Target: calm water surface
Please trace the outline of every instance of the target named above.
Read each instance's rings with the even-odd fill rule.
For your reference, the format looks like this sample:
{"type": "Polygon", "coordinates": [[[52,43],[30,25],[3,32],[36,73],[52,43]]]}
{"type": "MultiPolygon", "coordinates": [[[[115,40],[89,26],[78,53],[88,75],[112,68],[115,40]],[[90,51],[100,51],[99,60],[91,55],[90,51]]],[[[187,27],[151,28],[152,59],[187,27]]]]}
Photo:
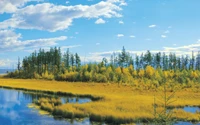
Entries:
{"type": "MultiPolygon", "coordinates": [[[[6,89],[0,88],[0,125],[73,125],[90,125],[92,124],[89,120],[88,118],[81,120],[68,120],[64,119],[60,120],[56,119],[52,116],[46,115],[40,115],[36,109],[28,108],[28,104],[32,103],[34,101],[33,100],[41,98],[41,97],[52,98],[52,95],[48,95],[40,93],[36,94],[37,93],[28,93],[24,91],[6,89]]],[[[66,103],[86,103],[91,102],[91,99],[89,98],[68,97],[64,97],[60,96],[61,101],[63,104],[66,103]]],[[[200,107],[184,107],[183,110],[194,113],[197,111],[200,111],[200,107]]],[[[183,122],[179,122],[174,125],[193,125],[192,123],[188,122],[183,122]]],[[[195,124],[200,125],[200,123],[195,124]]]]}
{"type": "MultiPolygon", "coordinates": [[[[91,124],[88,118],[81,121],[75,120],[57,120],[55,119],[51,116],[45,115],[40,115],[36,109],[28,108],[28,104],[32,103],[34,99],[37,99],[43,96],[39,94],[32,94],[21,91],[15,90],[4,89],[0,88],[0,125],[72,125],[70,124],[79,125],[89,125],[91,124]]],[[[61,97],[62,103],[84,103],[92,101],[90,100],[92,99],[84,98],[67,98],[61,97]]]]}

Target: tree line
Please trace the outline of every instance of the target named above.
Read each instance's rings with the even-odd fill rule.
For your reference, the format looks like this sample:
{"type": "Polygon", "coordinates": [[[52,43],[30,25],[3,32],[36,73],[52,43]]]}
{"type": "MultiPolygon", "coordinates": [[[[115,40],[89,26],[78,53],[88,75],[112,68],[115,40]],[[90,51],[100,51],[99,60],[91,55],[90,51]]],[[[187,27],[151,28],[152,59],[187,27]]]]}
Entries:
{"type": "Polygon", "coordinates": [[[134,84],[139,81],[142,82],[150,82],[156,85],[162,84],[163,80],[172,81],[174,82],[187,84],[193,82],[200,82],[200,51],[195,57],[193,52],[191,52],[191,56],[185,55],[178,56],[174,53],[165,54],[160,52],[156,53],[152,53],[148,51],[139,55],[135,55],[134,57],[123,47],[121,53],[112,53],[109,62],[107,58],[103,58],[101,62],[97,63],[88,63],[82,66],[80,56],[76,53],[74,54],[69,51],[69,49],[62,55],[60,48],[50,48],[49,52],[44,50],[45,49],[40,49],[39,52],[33,52],[30,56],[23,58],[22,63],[18,59],[18,70],[15,71],[8,74],[7,77],[18,78],[27,78],[44,79],[66,81],[70,81],[77,82],[75,81],[90,82],[104,82],[123,83],[127,83],[134,84]]]}

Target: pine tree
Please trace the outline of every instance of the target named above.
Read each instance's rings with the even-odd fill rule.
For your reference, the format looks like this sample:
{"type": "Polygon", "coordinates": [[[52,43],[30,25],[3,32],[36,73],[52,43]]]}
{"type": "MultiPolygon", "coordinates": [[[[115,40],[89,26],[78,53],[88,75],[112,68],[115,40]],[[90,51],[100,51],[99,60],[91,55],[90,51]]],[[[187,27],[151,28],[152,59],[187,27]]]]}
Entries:
{"type": "Polygon", "coordinates": [[[151,65],[152,65],[152,58],[153,60],[151,52],[149,50],[145,53],[144,57],[144,61],[145,65],[144,63],[144,68],[146,68],[146,66],[151,65]]]}
{"type": "Polygon", "coordinates": [[[73,68],[75,62],[74,55],[72,54],[70,54],[70,63],[73,68]]]}
{"type": "Polygon", "coordinates": [[[139,57],[140,56],[136,55],[136,63],[135,61],[136,65],[136,69],[139,70],[140,68],[140,62],[139,57]]]}
{"type": "Polygon", "coordinates": [[[156,53],[156,58],[155,56],[156,60],[155,58],[156,64],[156,68],[160,68],[161,58],[161,53],[159,52],[160,53],[156,53]]]}
{"type": "Polygon", "coordinates": [[[18,62],[17,66],[18,72],[20,69],[20,64],[21,66],[20,59],[18,56],[18,62]]]}
{"type": "Polygon", "coordinates": [[[77,67],[80,67],[81,63],[81,61],[79,56],[76,52],[75,54],[75,63],[77,67]]]}
{"type": "Polygon", "coordinates": [[[69,66],[70,54],[69,50],[68,48],[66,52],[63,57],[63,58],[65,65],[66,68],[69,69],[70,64],[69,66]]]}

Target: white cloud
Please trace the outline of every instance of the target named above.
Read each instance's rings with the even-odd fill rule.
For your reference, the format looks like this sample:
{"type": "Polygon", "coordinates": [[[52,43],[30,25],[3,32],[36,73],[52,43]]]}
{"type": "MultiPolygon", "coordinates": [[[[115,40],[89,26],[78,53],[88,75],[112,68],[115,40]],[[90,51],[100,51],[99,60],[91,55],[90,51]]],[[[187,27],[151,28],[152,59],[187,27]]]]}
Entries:
{"type": "Polygon", "coordinates": [[[9,27],[14,28],[25,29],[29,29],[46,30],[51,32],[55,32],[55,31],[67,29],[70,25],[71,26],[74,19],[83,18],[98,18],[102,17],[107,18],[118,17],[122,17],[122,15],[118,12],[122,10],[121,6],[119,5],[125,1],[123,0],[108,0],[106,1],[102,1],[96,4],[90,5],[78,5],[72,6],[56,5],[48,3],[43,3],[34,5],[30,5],[23,8],[18,9],[12,16],[13,17],[9,19],[2,22],[0,22],[0,29],[6,29],[9,27]],[[33,20],[37,19],[37,21],[33,20]]]}
{"type": "Polygon", "coordinates": [[[117,34],[117,36],[118,38],[123,37],[125,36],[122,34],[117,34]]]}
{"type": "Polygon", "coordinates": [[[164,35],[161,35],[162,38],[166,38],[168,36],[164,35]]]}
{"type": "Polygon", "coordinates": [[[75,32],[75,34],[79,34],[79,32],[75,32]]]}
{"type": "Polygon", "coordinates": [[[20,7],[24,5],[25,2],[26,4],[27,0],[0,0],[0,14],[6,12],[7,13],[11,13],[16,11],[18,7],[20,7]]]}
{"type": "Polygon", "coordinates": [[[100,45],[100,43],[96,43],[96,45],[100,45]]]}
{"type": "Polygon", "coordinates": [[[0,14],[3,13],[13,13],[19,9],[17,8],[20,8],[24,6],[25,4],[26,3],[31,1],[35,1],[39,2],[44,0],[0,0],[0,14]]]}
{"type": "MultiPolygon", "coordinates": [[[[177,46],[177,44],[173,44],[174,47],[163,47],[163,49],[157,50],[150,50],[151,53],[159,53],[157,52],[165,53],[167,55],[171,53],[176,53],[177,56],[187,55],[190,56],[192,55],[192,51],[193,51],[195,56],[198,52],[200,47],[200,43],[195,43],[197,44],[192,44],[184,46],[177,46]]],[[[86,60],[86,62],[98,62],[102,61],[102,58],[106,57],[108,60],[112,54],[115,53],[116,55],[122,51],[120,50],[115,50],[117,51],[113,51],[97,52],[89,53],[89,56],[83,58],[81,58],[86,60]]],[[[146,50],[133,51],[131,50],[125,50],[128,52],[133,56],[137,54],[138,55],[143,54],[141,53],[145,53],[148,51],[146,50]]]]}
{"type": "Polygon", "coordinates": [[[167,34],[170,33],[170,32],[171,31],[167,30],[163,33],[167,34]]]}
{"type": "Polygon", "coordinates": [[[63,41],[67,39],[67,37],[66,36],[62,36],[53,38],[47,38],[31,40],[27,40],[23,41],[19,39],[21,39],[21,34],[17,34],[12,30],[0,30],[0,51],[4,52],[5,51],[12,51],[23,50],[25,48],[33,48],[48,47],[53,46],[57,44],[57,41],[63,41]]]}
{"type": "MultiPolygon", "coordinates": [[[[200,47],[200,44],[192,44],[187,46],[173,47],[163,47],[163,49],[161,50],[150,50],[151,53],[159,53],[157,52],[165,53],[167,55],[171,53],[176,53],[177,56],[185,55],[189,55],[189,57],[192,53],[193,50],[195,55],[197,54],[200,47]]],[[[109,59],[112,54],[115,53],[116,55],[120,53],[122,51],[120,50],[115,50],[117,51],[112,51],[98,52],[90,53],[90,56],[86,57],[86,60],[89,60],[91,62],[100,62],[104,57],[109,59]]],[[[137,54],[138,55],[143,54],[141,53],[145,53],[148,51],[146,50],[135,51],[129,50],[125,50],[128,52],[133,56],[137,54]]]]}
{"type": "Polygon", "coordinates": [[[124,1],[125,2],[121,2],[120,5],[121,6],[127,6],[128,4],[124,1]]]}
{"type": "Polygon", "coordinates": [[[94,62],[101,62],[103,58],[102,56],[90,55],[88,56],[80,56],[81,60],[82,63],[86,63],[91,62],[89,63],[94,62]]]}
{"type": "Polygon", "coordinates": [[[130,38],[135,38],[135,36],[134,35],[130,35],[130,38]]]}
{"type": "Polygon", "coordinates": [[[11,64],[12,62],[13,64],[13,61],[9,59],[0,59],[0,65],[1,69],[3,66],[4,68],[10,66],[11,64]]]}
{"type": "Polygon", "coordinates": [[[177,54],[180,55],[191,55],[192,54],[192,50],[196,56],[197,52],[198,53],[200,47],[200,43],[196,42],[198,43],[183,46],[178,46],[176,45],[178,44],[173,44],[173,45],[178,47],[164,47],[164,50],[168,52],[172,52],[177,54]]]}
{"type": "Polygon", "coordinates": [[[106,21],[101,18],[100,18],[94,22],[96,23],[94,24],[104,24],[106,21]]]}
{"type": "Polygon", "coordinates": [[[155,28],[157,26],[155,25],[150,25],[149,28],[155,28]]]}
{"type": "Polygon", "coordinates": [[[124,24],[124,22],[123,21],[119,21],[119,24],[124,24]]]}

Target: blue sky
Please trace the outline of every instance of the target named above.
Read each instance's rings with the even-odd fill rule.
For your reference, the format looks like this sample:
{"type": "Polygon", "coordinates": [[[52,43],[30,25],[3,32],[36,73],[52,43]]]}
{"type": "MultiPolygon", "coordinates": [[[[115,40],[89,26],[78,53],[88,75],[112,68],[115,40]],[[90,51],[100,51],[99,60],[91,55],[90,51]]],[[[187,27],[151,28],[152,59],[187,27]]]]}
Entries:
{"type": "Polygon", "coordinates": [[[58,0],[4,0],[0,2],[0,68],[10,68],[17,65],[16,64],[18,56],[22,59],[24,56],[28,56],[31,52],[40,48],[44,48],[46,50],[53,46],[61,47],[63,53],[69,48],[71,52],[77,52],[81,57],[82,61],[99,61],[104,57],[109,58],[113,52],[119,52],[123,46],[133,55],[151,50],[153,52],[166,52],[164,53],[174,52],[178,54],[191,54],[192,51],[197,52],[200,47],[200,25],[198,24],[200,21],[199,9],[200,1],[198,0],[116,0],[58,0]]]}

